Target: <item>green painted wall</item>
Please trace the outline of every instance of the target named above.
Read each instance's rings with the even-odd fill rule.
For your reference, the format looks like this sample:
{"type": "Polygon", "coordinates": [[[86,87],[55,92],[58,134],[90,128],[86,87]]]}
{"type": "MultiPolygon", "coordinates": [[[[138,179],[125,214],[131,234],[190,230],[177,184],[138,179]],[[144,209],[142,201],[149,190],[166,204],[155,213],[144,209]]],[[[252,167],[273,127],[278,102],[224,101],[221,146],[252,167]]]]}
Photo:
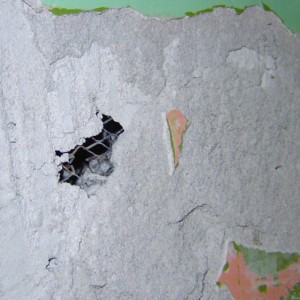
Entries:
{"type": "Polygon", "coordinates": [[[153,0],[149,1],[143,0],[43,0],[43,4],[51,9],[54,14],[78,13],[83,10],[103,10],[106,8],[117,8],[130,7],[145,15],[150,16],[173,18],[182,17],[186,15],[191,15],[211,11],[214,7],[223,6],[234,8],[239,12],[240,12],[247,7],[257,5],[273,12],[280,18],[291,31],[300,33],[300,0],[215,0],[153,0]]]}

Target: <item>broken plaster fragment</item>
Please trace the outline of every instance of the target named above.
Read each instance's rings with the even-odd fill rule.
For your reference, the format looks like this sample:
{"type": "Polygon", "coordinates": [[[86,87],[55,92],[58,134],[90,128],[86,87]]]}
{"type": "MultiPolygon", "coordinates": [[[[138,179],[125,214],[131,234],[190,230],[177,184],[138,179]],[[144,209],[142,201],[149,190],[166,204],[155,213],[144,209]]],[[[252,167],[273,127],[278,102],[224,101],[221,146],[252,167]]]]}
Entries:
{"type": "Polygon", "coordinates": [[[166,117],[169,129],[174,159],[174,164],[175,168],[178,166],[179,162],[179,157],[181,153],[182,149],[183,140],[183,136],[187,129],[190,123],[189,122],[181,112],[177,109],[172,109],[172,110],[168,112],[166,117]]]}
{"type": "Polygon", "coordinates": [[[299,271],[300,265],[300,255],[297,253],[289,253],[273,252],[269,253],[255,248],[248,248],[242,245],[239,245],[234,242],[230,242],[228,248],[226,263],[219,278],[218,284],[220,287],[225,284],[228,288],[235,300],[251,299],[264,300],[283,300],[300,299],[293,296],[298,294],[298,289],[300,281],[300,275],[299,271]]]}

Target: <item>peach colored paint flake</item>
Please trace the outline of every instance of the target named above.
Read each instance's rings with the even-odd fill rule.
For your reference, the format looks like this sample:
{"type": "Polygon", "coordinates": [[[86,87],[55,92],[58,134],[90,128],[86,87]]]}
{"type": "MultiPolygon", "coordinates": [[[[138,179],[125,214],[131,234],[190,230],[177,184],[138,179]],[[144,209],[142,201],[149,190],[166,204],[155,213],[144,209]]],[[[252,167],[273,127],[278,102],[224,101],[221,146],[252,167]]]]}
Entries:
{"type": "Polygon", "coordinates": [[[171,140],[173,153],[174,157],[174,164],[175,168],[178,166],[179,162],[179,157],[181,153],[182,150],[183,136],[187,129],[189,125],[189,122],[181,112],[177,109],[172,109],[172,110],[168,112],[166,117],[170,133],[171,140]]]}
{"type": "MultiPolygon", "coordinates": [[[[300,256],[296,262],[292,263],[283,270],[278,271],[275,276],[271,274],[262,277],[250,270],[245,260],[243,251],[237,251],[235,244],[231,242],[228,250],[226,264],[219,278],[218,285],[221,286],[225,283],[235,300],[287,300],[291,291],[300,281],[300,256]]],[[[263,269],[263,263],[258,261],[257,262],[263,269]]]]}

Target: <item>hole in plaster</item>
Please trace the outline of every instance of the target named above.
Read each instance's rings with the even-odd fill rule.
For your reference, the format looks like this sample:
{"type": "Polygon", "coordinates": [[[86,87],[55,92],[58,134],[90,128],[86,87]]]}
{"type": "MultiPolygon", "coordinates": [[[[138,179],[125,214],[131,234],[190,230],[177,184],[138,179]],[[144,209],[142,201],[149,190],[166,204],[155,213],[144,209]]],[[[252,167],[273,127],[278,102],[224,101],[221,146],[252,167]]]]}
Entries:
{"type": "Polygon", "coordinates": [[[69,160],[61,164],[62,168],[59,172],[59,182],[66,182],[72,185],[77,185],[83,188],[88,187],[96,183],[104,183],[106,179],[114,170],[114,166],[110,160],[112,153],[112,146],[117,140],[120,134],[124,132],[124,130],[120,123],[116,122],[109,116],[102,114],[103,129],[99,134],[86,139],[82,145],[78,145],[74,148],[67,152],[55,151],[55,154],[59,157],[68,152],[69,156],[69,160]]]}
{"type": "Polygon", "coordinates": [[[46,269],[49,271],[51,271],[57,267],[58,263],[58,261],[56,257],[50,257],[48,260],[48,264],[46,265],[46,269]]]}

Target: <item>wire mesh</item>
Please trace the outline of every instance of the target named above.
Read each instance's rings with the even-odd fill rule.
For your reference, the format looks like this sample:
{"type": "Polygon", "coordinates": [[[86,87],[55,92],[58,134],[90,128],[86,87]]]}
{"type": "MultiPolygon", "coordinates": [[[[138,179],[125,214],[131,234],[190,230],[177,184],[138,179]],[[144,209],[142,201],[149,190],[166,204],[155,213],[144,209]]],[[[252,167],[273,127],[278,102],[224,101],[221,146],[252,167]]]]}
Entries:
{"type": "Polygon", "coordinates": [[[56,155],[60,156],[64,153],[69,153],[69,161],[62,163],[62,168],[59,172],[59,182],[67,182],[73,185],[77,185],[88,184],[89,176],[85,176],[86,173],[98,175],[106,177],[110,175],[113,171],[114,167],[110,160],[112,153],[112,146],[117,140],[120,134],[124,132],[124,130],[120,123],[114,121],[112,117],[106,115],[102,115],[103,129],[98,135],[88,138],[86,140],[82,145],[78,145],[68,152],[64,152],[56,151],[56,155]]]}

